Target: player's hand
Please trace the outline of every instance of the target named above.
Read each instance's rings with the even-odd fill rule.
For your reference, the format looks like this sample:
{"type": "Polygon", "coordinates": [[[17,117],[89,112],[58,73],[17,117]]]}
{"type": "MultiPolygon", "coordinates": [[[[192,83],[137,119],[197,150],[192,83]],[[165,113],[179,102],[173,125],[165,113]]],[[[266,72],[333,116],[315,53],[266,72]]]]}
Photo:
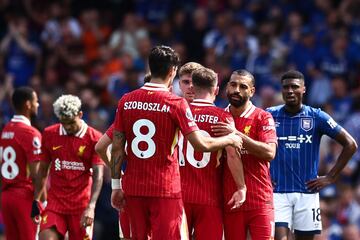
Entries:
{"type": "Polygon", "coordinates": [[[242,138],[238,134],[233,133],[226,135],[233,140],[231,145],[239,152],[241,150],[243,142],[242,138]]]}
{"type": "Polygon", "coordinates": [[[325,175],[327,176],[319,176],[318,178],[310,180],[311,181],[306,182],[307,187],[310,191],[317,192],[326,186],[331,184],[335,182],[335,178],[334,180],[332,177],[325,175]]]}
{"type": "Polygon", "coordinates": [[[112,190],[111,199],[111,203],[112,207],[120,211],[121,210],[124,208],[125,204],[125,200],[124,191],[123,193],[122,189],[114,189],[112,190]]]}
{"type": "Polygon", "coordinates": [[[88,206],[83,213],[81,218],[80,225],[81,227],[85,228],[92,225],[94,220],[94,215],[95,207],[91,206],[88,206]]]}
{"type": "Polygon", "coordinates": [[[36,200],[33,200],[32,205],[31,213],[31,217],[34,223],[36,224],[40,224],[41,220],[41,214],[43,210],[43,209],[40,202],[36,200]]]}
{"type": "Polygon", "coordinates": [[[241,205],[245,202],[246,198],[246,190],[247,192],[246,185],[245,187],[239,188],[232,196],[232,197],[228,203],[228,205],[233,205],[231,209],[231,210],[234,209],[240,208],[241,205]]]}
{"type": "Polygon", "coordinates": [[[233,122],[218,122],[210,127],[215,136],[224,136],[232,133],[237,131],[233,122]]]}

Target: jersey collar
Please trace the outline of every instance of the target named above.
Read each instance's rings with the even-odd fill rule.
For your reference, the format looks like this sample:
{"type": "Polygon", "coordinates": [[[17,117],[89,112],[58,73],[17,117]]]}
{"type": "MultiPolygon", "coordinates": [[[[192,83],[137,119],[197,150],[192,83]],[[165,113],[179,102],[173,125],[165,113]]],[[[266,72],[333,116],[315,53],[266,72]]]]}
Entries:
{"type": "MultiPolygon", "coordinates": [[[[240,116],[241,117],[247,118],[254,112],[256,108],[252,103],[253,102],[249,101],[249,105],[247,107],[240,116]]],[[[230,103],[225,109],[225,111],[230,112],[230,105],[231,107],[230,103]]]]}
{"type": "Polygon", "coordinates": [[[31,126],[31,123],[29,119],[23,115],[14,115],[12,119],[11,118],[11,122],[20,122],[26,124],[26,125],[31,126]]]}
{"type": "Polygon", "coordinates": [[[190,105],[197,106],[215,106],[214,103],[208,100],[202,99],[194,99],[193,102],[190,103],[190,105]]]}
{"type": "MultiPolygon", "coordinates": [[[[87,129],[88,129],[88,125],[84,122],[86,121],[81,120],[82,122],[82,124],[80,129],[74,136],[79,138],[83,138],[86,133],[87,129]]],[[[67,133],[63,126],[60,123],[59,134],[61,136],[65,135],[66,137],[67,133]]]]}
{"type": "Polygon", "coordinates": [[[155,83],[145,83],[143,87],[140,88],[143,89],[153,91],[169,91],[168,87],[165,86],[167,85],[155,83]]]}

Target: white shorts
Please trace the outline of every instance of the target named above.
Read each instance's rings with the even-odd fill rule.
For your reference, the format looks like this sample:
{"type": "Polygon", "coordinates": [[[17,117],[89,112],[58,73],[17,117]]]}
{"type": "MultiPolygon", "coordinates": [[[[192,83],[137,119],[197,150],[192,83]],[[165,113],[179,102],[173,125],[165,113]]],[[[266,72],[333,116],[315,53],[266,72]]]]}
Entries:
{"type": "Polygon", "coordinates": [[[305,234],[317,234],[321,232],[322,228],[320,212],[320,208],[319,193],[306,194],[304,193],[274,193],[275,220],[275,227],[286,227],[294,230],[298,234],[304,233],[305,234]]]}

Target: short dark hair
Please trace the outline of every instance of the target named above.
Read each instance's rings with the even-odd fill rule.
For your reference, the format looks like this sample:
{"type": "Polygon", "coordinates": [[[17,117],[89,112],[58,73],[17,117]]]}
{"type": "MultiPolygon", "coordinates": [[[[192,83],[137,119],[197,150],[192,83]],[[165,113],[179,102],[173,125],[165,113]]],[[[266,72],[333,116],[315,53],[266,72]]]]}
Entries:
{"type": "Polygon", "coordinates": [[[212,70],[208,68],[202,67],[203,68],[196,69],[192,74],[192,82],[194,86],[195,87],[204,88],[208,88],[208,89],[217,85],[217,74],[212,70]]]}
{"type": "Polygon", "coordinates": [[[282,82],[287,79],[300,79],[298,80],[304,81],[304,76],[301,72],[294,70],[290,70],[286,72],[281,76],[281,82],[282,82]]]}
{"type": "Polygon", "coordinates": [[[15,89],[12,95],[12,102],[13,106],[16,111],[22,111],[27,100],[32,101],[33,99],[33,95],[34,91],[32,88],[28,87],[20,87],[15,89]]]}
{"type": "Polygon", "coordinates": [[[144,81],[143,79],[144,83],[144,84],[150,82],[152,75],[151,77],[151,73],[146,73],[144,77],[144,81]]]}
{"type": "Polygon", "coordinates": [[[171,48],[167,46],[157,46],[152,49],[149,56],[149,66],[152,77],[164,79],[169,72],[172,67],[177,67],[180,63],[180,59],[177,53],[171,48]]]}
{"type": "Polygon", "coordinates": [[[255,79],[253,75],[248,71],[244,69],[237,69],[239,70],[235,70],[232,74],[234,74],[245,77],[249,77],[251,80],[252,87],[253,86],[255,86],[255,79]]]}

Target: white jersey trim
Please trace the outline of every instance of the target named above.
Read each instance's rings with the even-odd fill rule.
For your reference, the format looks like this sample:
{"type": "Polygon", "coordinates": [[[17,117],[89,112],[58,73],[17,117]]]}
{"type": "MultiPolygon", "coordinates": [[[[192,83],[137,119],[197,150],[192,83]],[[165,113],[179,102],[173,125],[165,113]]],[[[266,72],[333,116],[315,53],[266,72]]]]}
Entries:
{"type": "MultiPolygon", "coordinates": [[[[254,112],[256,108],[252,103],[250,100],[249,105],[248,107],[247,105],[247,107],[240,116],[241,117],[247,118],[254,112]]],[[[230,105],[231,107],[230,103],[224,110],[227,112],[230,112],[230,105]]]]}
{"type": "Polygon", "coordinates": [[[197,106],[215,106],[214,103],[208,100],[202,99],[194,99],[192,103],[190,103],[190,105],[197,106]]]}
{"type": "MultiPolygon", "coordinates": [[[[81,126],[80,130],[73,136],[80,138],[83,138],[87,131],[88,127],[88,126],[83,119],[82,121],[81,119],[82,124],[81,122],[81,126]]],[[[63,126],[61,124],[59,130],[59,135],[61,136],[63,135],[67,135],[67,133],[63,126]]]]}
{"type": "Polygon", "coordinates": [[[168,86],[167,88],[164,84],[152,83],[145,83],[143,87],[140,88],[143,89],[153,91],[165,91],[169,92],[168,86]]]}
{"type": "Polygon", "coordinates": [[[20,122],[26,124],[26,125],[31,126],[31,123],[29,119],[23,115],[14,115],[12,119],[11,118],[11,122],[20,122]]]}

